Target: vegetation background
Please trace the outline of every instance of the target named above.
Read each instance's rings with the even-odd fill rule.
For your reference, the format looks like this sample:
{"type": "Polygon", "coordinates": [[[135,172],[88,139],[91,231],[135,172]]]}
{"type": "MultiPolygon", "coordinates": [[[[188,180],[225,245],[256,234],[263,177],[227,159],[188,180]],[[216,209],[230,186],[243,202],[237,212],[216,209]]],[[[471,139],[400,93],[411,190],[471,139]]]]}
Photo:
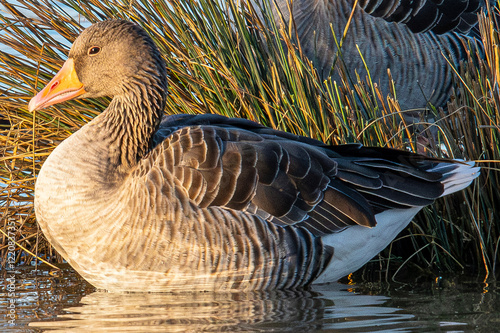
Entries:
{"type": "Polygon", "coordinates": [[[499,92],[500,58],[498,29],[486,13],[481,15],[480,29],[486,57],[479,61],[469,61],[457,69],[453,98],[444,110],[430,107],[416,123],[408,124],[402,115],[413,110],[400,110],[396,99],[397,87],[390,96],[383,96],[374,77],[350,77],[344,69],[348,60],[339,55],[335,63],[342,79],[336,82],[320,80],[309,61],[301,54],[300,45],[294,44],[294,26],[281,27],[265,16],[261,22],[250,7],[243,9],[232,2],[203,0],[123,1],[104,0],[18,1],[0,0],[0,92],[0,265],[5,268],[8,247],[7,222],[15,222],[16,260],[16,264],[34,264],[43,260],[55,263],[63,261],[46,240],[36,224],[33,206],[34,184],[41,166],[54,147],[104,109],[108,103],[107,99],[74,101],[32,113],[27,112],[28,100],[46,84],[62,65],[72,42],[84,27],[91,23],[114,17],[137,22],[150,33],[163,53],[169,69],[170,93],[166,113],[217,113],[232,117],[247,118],[275,128],[315,138],[331,144],[358,142],[366,145],[383,146],[422,152],[434,156],[475,160],[482,168],[482,175],[467,190],[440,200],[423,210],[403,233],[366,268],[359,273],[365,278],[398,279],[407,268],[419,269],[420,275],[432,277],[447,272],[477,274],[484,279],[499,277],[500,209],[500,96],[499,92]]]}

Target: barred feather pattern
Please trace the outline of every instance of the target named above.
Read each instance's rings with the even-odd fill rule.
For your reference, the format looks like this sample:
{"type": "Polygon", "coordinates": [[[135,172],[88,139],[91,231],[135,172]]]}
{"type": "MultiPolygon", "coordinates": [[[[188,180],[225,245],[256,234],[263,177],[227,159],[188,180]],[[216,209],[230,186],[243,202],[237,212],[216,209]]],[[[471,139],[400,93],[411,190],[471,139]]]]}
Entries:
{"type": "MultiPolygon", "coordinates": [[[[173,116],[165,118],[154,138],[154,148],[126,171],[119,166],[121,159],[111,156],[129,153],[128,140],[119,139],[102,130],[107,119],[116,119],[102,114],[59,146],[45,163],[36,185],[36,207],[38,220],[44,232],[55,247],[82,276],[98,288],[115,291],[218,290],[240,290],[294,288],[312,283],[328,268],[338,243],[325,244],[322,237],[342,233],[355,226],[365,229],[377,229],[377,214],[393,210],[408,210],[414,215],[419,209],[444,193],[446,179],[462,168],[466,170],[455,191],[473,181],[475,170],[456,162],[447,162],[436,172],[428,170],[443,162],[400,151],[351,145],[331,147],[314,140],[269,129],[248,121],[212,115],[194,116],[173,116]],[[103,161],[116,162],[103,165],[103,161]]],[[[370,258],[377,253],[366,252],[363,256],[370,258]]],[[[138,132],[124,130],[133,135],[138,132]]],[[[119,112],[108,108],[107,112],[119,112]]]]}
{"type": "MultiPolygon", "coordinates": [[[[46,162],[37,182],[36,205],[38,220],[45,234],[54,246],[84,278],[98,288],[115,291],[216,290],[241,290],[294,288],[310,284],[323,272],[332,254],[332,249],[323,245],[320,239],[305,229],[268,223],[258,216],[229,208],[238,197],[235,183],[220,181],[227,176],[197,176],[196,165],[213,173],[222,172],[219,146],[206,149],[211,143],[210,136],[200,141],[200,128],[183,128],[158,145],[126,174],[118,166],[121,159],[107,158],[118,163],[103,168],[100,157],[114,155],[117,142],[122,146],[121,154],[128,154],[127,141],[103,133],[99,123],[107,120],[101,115],[58,147],[46,162]],[[200,163],[211,161],[201,156],[193,157],[201,143],[206,157],[213,157],[214,165],[200,163]],[[222,195],[231,202],[214,206],[222,195]],[[62,155],[72,162],[63,164],[57,162],[62,155]],[[71,147],[77,143],[82,149],[76,154],[71,147]],[[213,195],[208,190],[215,187],[217,195],[213,195]],[[89,143],[80,142],[85,138],[89,143]]],[[[230,169],[232,165],[228,163],[224,168],[230,169]]]]}
{"type": "MultiPolygon", "coordinates": [[[[477,23],[477,12],[486,5],[484,1],[476,0],[447,0],[443,1],[427,0],[406,1],[394,0],[363,0],[359,2],[340,52],[343,61],[338,61],[336,66],[345,66],[352,78],[357,72],[363,80],[367,74],[363,58],[373,81],[377,83],[386,95],[391,91],[387,72],[389,68],[395,83],[397,97],[402,109],[423,108],[429,102],[436,106],[442,106],[448,101],[452,85],[453,71],[447,60],[455,67],[467,57],[467,45],[477,48],[478,52],[482,53],[482,45],[467,34],[477,23]]],[[[354,0],[279,0],[271,1],[273,10],[275,20],[280,21],[282,16],[286,24],[292,18],[303,50],[306,56],[312,60],[320,75],[324,79],[332,74],[335,81],[340,79],[336,70],[331,71],[335,60],[338,56],[335,38],[339,44],[353,8],[354,0]]],[[[254,7],[262,6],[262,0],[254,0],[254,7]]]]}
{"type": "MultiPolygon", "coordinates": [[[[245,119],[232,119],[216,115],[178,115],[160,118],[166,96],[166,70],[157,49],[151,48],[152,55],[134,49],[135,44],[148,36],[132,29],[115,44],[115,29],[132,23],[112,20],[93,25],[80,36],[70,54],[75,60],[78,78],[84,82],[94,82],[100,73],[105,73],[101,87],[119,91],[105,111],[60,144],[48,157],[39,173],[35,187],[35,212],[42,231],[58,252],[88,281],[98,288],[113,291],[152,291],[285,289],[306,286],[317,281],[330,282],[358,267],[382,250],[421,208],[441,196],[460,190],[469,185],[480,172],[470,163],[433,159],[403,151],[357,145],[329,146],[315,140],[271,129],[245,119]],[[112,58],[96,62],[94,56],[85,56],[88,46],[98,45],[112,58]],[[108,81],[109,74],[133,73],[124,79],[108,81]],[[115,58],[120,53],[132,54],[120,67],[115,58]]],[[[93,96],[102,96],[103,91],[97,89],[93,96]]]]}
{"type": "MultiPolygon", "coordinates": [[[[482,8],[486,8],[486,0],[418,0],[412,1],[390,0],[360,0],[359,5],[366,13],[376,17],[380,17],[390,22],[404,23],[415,33],[431,31],[438,33],[445,33],[453,31],[467,34],[477,23],[477,12],[482,8]]],[[[493,7],[494,1],[490,1],[493,7]]]]}

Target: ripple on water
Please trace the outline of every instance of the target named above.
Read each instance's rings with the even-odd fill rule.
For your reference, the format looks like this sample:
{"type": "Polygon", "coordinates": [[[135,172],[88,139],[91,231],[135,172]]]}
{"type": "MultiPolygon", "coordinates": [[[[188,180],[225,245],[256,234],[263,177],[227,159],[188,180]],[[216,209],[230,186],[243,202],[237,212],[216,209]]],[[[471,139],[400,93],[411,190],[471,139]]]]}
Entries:
{"type": "MultiPolygon", "coordinates": [[[[279,332],[317,332],[321,331],[356,332],[390,331],[395,332],[422,331],[469,331],[482,328],[486,331],[491,328],[497,329],[499,313],[496,305],[499,299],[497,290],[492,290],[489,295],[484,290],[461,284],[438,290],[432,287],[390,289],[381,294],[365,288],[336,284],[315,287],[308,291],[291,291],[228,293],[112,293],[98,291],[83,281],[71,268],[67,267],[54,276],[49,270],[35,272],[27,268],[22,269],[16,276],[16,317],[13,327],[5,321],[0,328],[1,332],[18,331],[29,332],[52,331],[75,332],[89,331],[96,332],[198,332],[202,331],[211,332],[219,331],[260,332],[270,331],[279,332]]],[[[5,274],[0,281],[0,308],[4,319],[8,311],[9,298],[5,274]]]]}

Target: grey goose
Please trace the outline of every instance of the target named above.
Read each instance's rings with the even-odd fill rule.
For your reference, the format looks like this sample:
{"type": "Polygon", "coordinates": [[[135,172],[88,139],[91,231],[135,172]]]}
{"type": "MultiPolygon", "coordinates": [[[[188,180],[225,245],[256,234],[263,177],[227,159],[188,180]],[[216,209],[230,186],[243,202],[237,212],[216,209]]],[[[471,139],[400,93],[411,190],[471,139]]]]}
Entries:
{"type": "MultiPolygon", "coordinates": [[[[457,67],[463,59],[467,59],[467,50],[470,46],[481,54],[482,44],[469,33],[473,27],[478,38],[477,15],[480,9],[486,9],[486,0],[360,0],[356,8],[345,39],[341,48],[342,59],[349,74],[354,79],[357,72],[364,81],[367,74],[364,61],[369,70],[372,80],[378,84],[384,94],[390,93],[390,81],[386,69],[390,69],[395,85],[397,97],[402,110],[406,110],[425,107],[430,103],[435,106],[444,106],[450,97],[454,73],[451,65],[457,67]]],[[[267,4],[271,7],[275,22],[281,22],[281,17],[287,25],[293,17],[293,24],[304,54],[312,60],[323,80],[332,74],[335,80],[340,79],[336,70],[331,70],[338,53],[338,46],[356,0],[252,0],[254,8],[260,13],[267,8],[267,4]]]]}
{"type": "Polygon", "coordinates": [[[35,214],[42,231],[54,247],[81,276],[98,288],[113,291],[241,290],[295,288],[311,284],[334,281],[359,268],[390,243],[422,207],[441,197],[465,188],[480,174],[473,162],[436,159],[393,149],[362,146],[358,144],[331,146],[315,140],[268,128],[245,119],[234,119],[212,114],[163,116],[167,92],[167,78],[164,60],[149,35],[135,23],[119,20],[108,20],[89,26],[75,41],[63,66],[51,81],[29,102],[29,110],[33,111],[74,98],[113,97],[107,109],[57,146],[44,163],[37,177],[35,189],[35,214]]]}

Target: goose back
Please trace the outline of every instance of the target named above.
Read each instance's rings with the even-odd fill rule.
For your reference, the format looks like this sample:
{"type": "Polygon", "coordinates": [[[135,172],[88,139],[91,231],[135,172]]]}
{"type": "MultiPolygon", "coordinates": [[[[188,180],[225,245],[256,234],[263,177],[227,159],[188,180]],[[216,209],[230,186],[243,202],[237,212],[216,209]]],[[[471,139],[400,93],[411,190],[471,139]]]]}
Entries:
{"type": "Polygon", "coordinates": [[[44,164],[37,181],[35,203],[38,222],[50,242],[83,277],[98,288],[115,291],[155,291],[197,289],[202,290],[240,290],[293,288],[319,281],[334,281],[364,263],[385,247],[420,209],[446,193],[446,179],[459,177],[457,189],[463,188],[477,176],[477,170],[466,164],[444,162],[398,150],[364,147],[360,145],[329,146],[315,140],[270,129],[249,121],[213,115],[180,115],[165,117],[154,137],[154,147],[128,172],[118,177],[102,163],[114,148],[108,133],[102,133],[93,121],[59,145],[44,164]],[[356,246],[361,258],[336,260],[347,251],[350,244],[356,246]],[[376,229],[388,213],[393,214],[390,229],[376,229]],[[367,242],[373,237],[365,232],[380,232],[376,242],[367,242]],[[363,249],[359,243],[377,244],[375,249],[363,249]],[[358,237],[343,237],[354,232],[358,237]],[[339,235],[340,241],[331,235],[339,235]]]}

